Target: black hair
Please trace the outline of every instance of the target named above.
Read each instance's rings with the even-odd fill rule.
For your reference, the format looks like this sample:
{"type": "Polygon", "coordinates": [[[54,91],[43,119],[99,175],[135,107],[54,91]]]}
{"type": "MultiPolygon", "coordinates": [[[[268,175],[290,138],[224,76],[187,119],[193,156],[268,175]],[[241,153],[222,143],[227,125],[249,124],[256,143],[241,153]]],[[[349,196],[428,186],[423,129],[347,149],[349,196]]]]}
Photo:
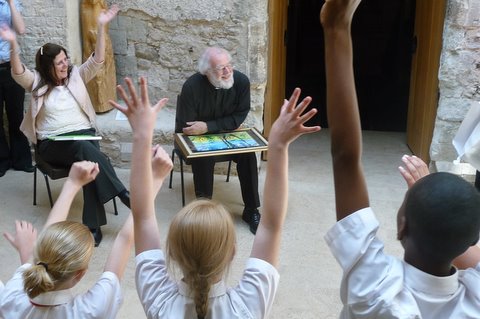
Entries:
{"type": "Polygon", "coordinates": [[[443,262],[450,261],[461,254],[478,241],[480,229],[480,193],[469,183],[462,178],[450,173],[441,172],[428,175],[416,182],[407,193],[404,201],[407,233],[413,240],[417,248],[426,258],[430,258],[434,261],[443,262]]]}
{"type": "MultiPolygon", "coordinates": [[[[35,69],[39,72],[42,79],[41,85],[38,86],[34,89],[37,89],[45,84],[48,85],[48,89],[45,94],[46,95],[50,92],[52,88],[58,84],[58,80],[55,73],[54,61],[55,57],[63,51],[68,59],[68,54],[65,48],[59,45],[51,43],[46,43],[37,51],[35,60],[36,64],[35,69]]],[[[68,70],[68,74],[67,79],[69,79],[72,68],[69,64],[68,70]]]]}

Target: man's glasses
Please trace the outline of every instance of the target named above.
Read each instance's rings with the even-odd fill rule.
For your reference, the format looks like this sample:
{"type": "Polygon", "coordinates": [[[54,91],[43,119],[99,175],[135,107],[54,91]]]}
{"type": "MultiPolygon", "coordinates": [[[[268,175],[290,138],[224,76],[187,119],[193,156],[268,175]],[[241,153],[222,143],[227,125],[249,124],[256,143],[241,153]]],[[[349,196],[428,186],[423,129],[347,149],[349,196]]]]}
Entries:
{"type": "Polygon", "coordinates": [[[234,67],[235,66],[231,63],[227,63],[229,64],[222,65],[218,65],[213,69],[219,72],[232,71],[234,67]]]}

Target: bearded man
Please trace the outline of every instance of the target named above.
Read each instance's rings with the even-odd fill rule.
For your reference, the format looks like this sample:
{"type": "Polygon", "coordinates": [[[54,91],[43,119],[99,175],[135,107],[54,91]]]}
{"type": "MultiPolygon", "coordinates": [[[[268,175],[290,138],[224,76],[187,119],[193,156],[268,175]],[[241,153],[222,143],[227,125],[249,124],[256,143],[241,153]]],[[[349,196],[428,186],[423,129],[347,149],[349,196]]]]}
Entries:
{"type": "MultiPolygon", "coordinates": [[[[182,132],[187,135],[200,135],[208,133],[215,133],[235,130],[241,126],[250,110],[250,82],[246,75],[234,69],[231,56],[227,50],[215,47],[208,47],[198,61],[198,72],[187,79],[177,100],[176,121],[176,132],[182,132]]],[[[230,159],[236,162],[244,207],[242,218],[249,226],[251,232],[255,234],[260,220],[259,205],[257,159],[255,153],[243,153],[239,154],[229,155],[226,160],[230,159]]],[[[213,176],[216,159],[211,156],[188,160],[191,161],[196,198],[211,198],[213,191],[213,176]]]]}

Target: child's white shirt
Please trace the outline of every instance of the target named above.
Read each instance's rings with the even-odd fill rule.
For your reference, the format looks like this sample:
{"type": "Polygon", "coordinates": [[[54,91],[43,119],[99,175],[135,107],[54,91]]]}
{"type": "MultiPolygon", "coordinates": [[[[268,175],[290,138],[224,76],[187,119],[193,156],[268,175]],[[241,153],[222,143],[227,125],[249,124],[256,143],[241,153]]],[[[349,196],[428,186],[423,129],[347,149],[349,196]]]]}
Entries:
{"type": "MultiPolygon", "coordinates": [[[[242,277],[237,286],[228,289],[223,281],[214,285],[210,288],[208,319],[239,318],[246,319],[253,318],[258,319],[267,317],[271,309],[278,285],[279,275],[274,266],[260,259],[249,258],[242,277]]],[[[195,305],[187,285],[183,282],[176,282],[169,277],[166,267],[164,253],[160,250],[148,250],[136,256],[136,279],[137,291],[148,318],[196,318],[195,305]]]]}
{"type": "Polygon", "coordinates": [[[445,277],[437,277],[421,271],[402,260],[385,254],[383,244],[376,236],[379,224],[371,208],[365,208],[350,215],[336,223],[325,236],[326,241],[335,257],[344,271],[340,292],[342,302],[344,306],[340,318],[430,318],[434,319],[449,318],[480,318],[480,264],[474,269],[458,270],[452,275],[445,277]]]}
{"type": "Polygon", "coordinates": [[[28,296],[24,291],[22,274],[31,264],[24,264],[16,270],[14,276],[5,285],[5,287],[0,295],[0,318],[7,319],[16,319],[20,318],[25,319],[74,319],[96,318],[115,319],[123,300],[122,294],[118,278],[113,272],[104,272],[97,282],[86,292],[82,294],[76,295],[69,289],[44,293],[30,300],[28,296]]]}

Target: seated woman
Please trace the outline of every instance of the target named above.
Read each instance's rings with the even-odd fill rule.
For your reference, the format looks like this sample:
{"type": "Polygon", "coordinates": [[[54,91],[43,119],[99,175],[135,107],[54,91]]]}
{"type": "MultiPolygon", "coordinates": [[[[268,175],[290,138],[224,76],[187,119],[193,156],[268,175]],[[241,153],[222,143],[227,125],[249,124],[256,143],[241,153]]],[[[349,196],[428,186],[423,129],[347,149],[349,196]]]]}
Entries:
{"type": "Polygon", "coordinates": [[[106,224],[106,217],[103,205],[117,195],[126,206],[130,208],[129,193],[119,179],[105,155],[101,153],[98,141],[89,140],[63,141],[51,141],[50,137],[60,135],[95,135],[95,112],[86,88],[86,83],[91,80],[102,67],[105,56],[105,27],[116,15],[118,11],[118,6],[112,6],[109,10],[101,13],[97,19],[98,31],[95,52],[79,67],[70,64],[66,49],[59,45],[48,43],[39,48],[36,54],[36,67],[32,72],[21,63],[19,55],[19,46],[17,42],[15,33],[6,26],[0,27],[0,37],[9,42],[11,46],[11,57],[12,77],[26,90],[32,93],[31,106],[21,125],[21,129],[30,141],[37,145],[37,150],[42,158],[49,163],[56,165],[70,166],[75,162],[85,160],[98,163],[101,171],[95,180],[83,187],[84,206],[83,211],[83,223],[91,229],[97,246],[102,238],[100,226],[106,224]]]}

